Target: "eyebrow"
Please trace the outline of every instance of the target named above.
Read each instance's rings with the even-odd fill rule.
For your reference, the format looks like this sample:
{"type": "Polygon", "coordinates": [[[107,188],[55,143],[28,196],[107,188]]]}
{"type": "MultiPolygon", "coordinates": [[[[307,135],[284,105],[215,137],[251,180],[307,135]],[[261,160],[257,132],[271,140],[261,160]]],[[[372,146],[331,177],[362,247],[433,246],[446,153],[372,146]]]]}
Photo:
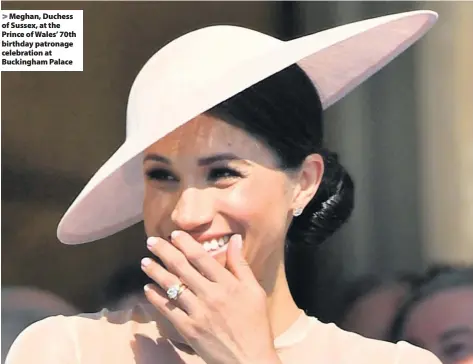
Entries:
{"type": "Polygon", "coordinates": [[[440,337],[440,341],[445,341],[450,339],[458,335],[464,335],[473,336],[473,331],[469,328],[465,326],[460,326],[451,329],[443,333],[440,337]]]}
{"type": "MultiPolygon", "coordinates": [[[[225,153],[221,154],[218,154],[201,158],[198,159],[198,166],[207,166],[216,162],[224,161],[237,160],[241,160],[241,158],[231,153],[225,153]]],[[[154,154],[149,154],[144,157],[144,162],[149,160],[163,163],[169,165],[173,163],[167,158],[158,154],[154,154]]]]}

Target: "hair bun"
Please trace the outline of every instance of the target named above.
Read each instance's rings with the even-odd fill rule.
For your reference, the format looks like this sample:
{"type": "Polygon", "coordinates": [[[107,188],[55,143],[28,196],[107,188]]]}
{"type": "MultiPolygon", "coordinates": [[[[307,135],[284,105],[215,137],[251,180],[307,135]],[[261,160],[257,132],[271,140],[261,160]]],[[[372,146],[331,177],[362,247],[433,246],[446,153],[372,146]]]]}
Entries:
{"type": "Polygon", "coordinates": [[[308,246],[321,243],[329,237],[342,225],[347,221],[354,207],[354,184],[348,173],[338,161],[338,155],[325,149],[323,149],[317,153],[321,154],[324,160],[324,174],[320,185],[318,191],[299,217],[295,218],[288,232],[288,239],[293,246],[308,246]]]}

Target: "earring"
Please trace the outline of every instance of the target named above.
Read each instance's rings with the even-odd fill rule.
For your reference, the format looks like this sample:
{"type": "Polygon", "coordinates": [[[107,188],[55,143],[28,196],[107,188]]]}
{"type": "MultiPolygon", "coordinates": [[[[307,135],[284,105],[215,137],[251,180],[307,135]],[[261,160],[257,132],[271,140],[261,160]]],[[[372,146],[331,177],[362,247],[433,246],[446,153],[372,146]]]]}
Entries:
{"type": "Polygon", "coordinates": [[[293,213],[293,217],[294,216],[296,217],[301,215],[303,211],[303,208],[301,207],[299,207],[295,209],[293,213]]]}

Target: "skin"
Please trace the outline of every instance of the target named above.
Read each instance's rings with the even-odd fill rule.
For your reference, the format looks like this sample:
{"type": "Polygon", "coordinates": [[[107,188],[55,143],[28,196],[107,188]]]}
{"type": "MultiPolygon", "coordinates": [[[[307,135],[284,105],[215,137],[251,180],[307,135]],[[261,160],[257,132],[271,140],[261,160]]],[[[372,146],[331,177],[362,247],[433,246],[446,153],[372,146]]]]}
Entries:
{"type": "Polygon", "coordinates": [[[358,299],[355,303],[346,317],[342,325],[345,330],[355,332],[369,338],[382,340],[386,339],[387,333],[398,308],[407,291],[407,287],[401,284],[393,283],[393,284],[382,287],[358,299]]]}
{"type": "Polygon", "coordinates": [[[420,302],[412,311],[407,318],[404,335],[407,340],[436,354],[444,364],[448,364],[473,363],[473,286],[454,288],[436,293],[420,302]]]}
{"type": "Polygon", "coordinates": [[[323,175],[323,158],[316,154],[308,156],[299,170],[289,173],[276,169],[277,159],[270,149],[247,133],[220,120],[202,114],[160,140],[144,152],[145,194],[143,208],[145,229],[148,236],[158,239],[148,239],[148,249],[164,262],[166,269],[149,259],[142,261],[142,268],[158,285],[145,289],[147,298],[174,326],[206,363],[279,363],[273,344],[273,339],[287,329],[301,314],[291,296],[285,275],[283,248],[286,234],[293,217],[294,209],[306,206],[315,194],[323,175]],[[232,235],[227,251],[213,257],[203,249],[202,242],[215,236],[232,235]],[[165,293],[168,286],[184,281],[188,288],[174,301],[169,301],[165,293]],[[210,160],[204,158],[230,154],[235,157],[210,160]],[[171,237],[172,232],[178,232],[176,237],[171,237]]]}

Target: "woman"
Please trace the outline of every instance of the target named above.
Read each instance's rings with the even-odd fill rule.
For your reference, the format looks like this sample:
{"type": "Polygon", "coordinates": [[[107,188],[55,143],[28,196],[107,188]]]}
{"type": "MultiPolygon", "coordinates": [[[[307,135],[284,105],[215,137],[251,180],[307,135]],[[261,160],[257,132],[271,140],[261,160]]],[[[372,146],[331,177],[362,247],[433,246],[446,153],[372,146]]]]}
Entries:
{"type": "Polygon", "coordinates": [[[398,313],[392,327],[391,340],[407,340],[436,354],[444,364],[459,364],[473,361],[473,268],[448,268],[436,269],[435,273],[428,274],[426,278],[405,302],[398,313]]]}
{"type": "Polygon", "coordinates": [[[357,280],[348,284],[342,300],[343,305],[339,316],[335,322],[338,322],[340,327],[348,331],[355,332],[363,336],[375,339],[386,340],[393,319],[400,305],[405,297],[410,291],[417,281],[418,277],[408,274],[404,274],[388,279],[383,279],[377,276],[371,276],[361,277],[357,280]]]}
{"type": "Polygon", "coordinates": [[[150,256],[142,260],[142,269],[157,284],[144,287],[150,305],[141,305],[129,311],[113,313],[107,312],[70,318],[56,317],[32,326],[23,333],[10,353],[8,364],[34,363],[225,363],[402,363],[437,364],[435,356],[404,343],[396,345],[368,340],[308,317],[303,310],[310,299],[309,280],[297,259],[310,253],[310,248],[326,239],[349,217],[353,204],[353,183],[333,153],[323,148],[322,111],[363,81],[425,33],[435,21],[436,13],[414,12],[359,22],[285,43],[245,28],[226,26],[204,28],[178,38],[152,57],[137,76],[130,93],[127,114],[127,140],[96,174],[71,206],[59,225],[58,236],[63,243],[76,244],[96,240],[121,230],[143,219],[150,256]]]}

